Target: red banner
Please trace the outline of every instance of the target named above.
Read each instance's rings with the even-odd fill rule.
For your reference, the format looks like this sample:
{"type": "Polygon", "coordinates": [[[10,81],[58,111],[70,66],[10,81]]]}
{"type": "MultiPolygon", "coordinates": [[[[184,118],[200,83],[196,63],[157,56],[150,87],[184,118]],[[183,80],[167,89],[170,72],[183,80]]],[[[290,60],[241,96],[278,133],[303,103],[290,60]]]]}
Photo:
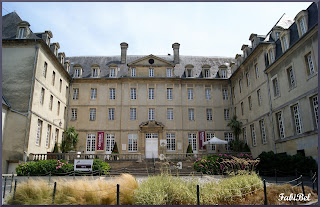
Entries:
{"type": "Polygon", "coordinates": [[[204,144],[202,144],[206,141],[205,138],[205,131],[199,131],[199,150],[205,150],[206,149],[204,144]]]}
{"type": "Polygon", "coordinates": [[[97,150],[104,150],[104,132],[97,132],[97,150]]]}

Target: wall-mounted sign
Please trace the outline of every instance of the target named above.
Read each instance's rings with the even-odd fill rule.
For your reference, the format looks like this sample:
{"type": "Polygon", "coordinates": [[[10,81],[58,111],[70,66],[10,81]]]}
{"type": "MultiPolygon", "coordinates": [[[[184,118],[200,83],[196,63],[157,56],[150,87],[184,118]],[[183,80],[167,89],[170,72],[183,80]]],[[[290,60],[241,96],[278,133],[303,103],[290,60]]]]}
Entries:
{"type": "Polygon", "coordinates": [[[104,150],[104,132],[97,132],[97,150],[104,150]]]}
{"type": "Polygon", "coordinates": [[[93,161],[93,159],[75,159],[74,162],[74,171],[92,171],[93,161]]]}
{"type": "Polygon", "coordinates": [[[203,150],[206,149],[204,144],[203,144],[205,141],[205,131],[199,131],[199,150],[203,150]]]}

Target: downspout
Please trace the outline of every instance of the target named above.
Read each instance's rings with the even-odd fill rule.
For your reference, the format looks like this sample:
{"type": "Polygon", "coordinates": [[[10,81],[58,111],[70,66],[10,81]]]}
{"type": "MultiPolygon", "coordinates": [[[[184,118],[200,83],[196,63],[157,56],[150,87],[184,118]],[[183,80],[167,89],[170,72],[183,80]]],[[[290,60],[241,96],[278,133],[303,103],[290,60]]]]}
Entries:
{"type": "Polygon", "coordinates": [[[69,105],[70,101],[71,92],[72,82],[73,78],[72,77],[69,83],[69,88],[67,100],[66,107],[67,105],[66,117],[66,121],[65,130],[68,129],[69,113],[70,103],[69,105]]]}
{"type": "Polygon", "coordinates": [[[276,145],[275,140],[275,132],[273,120],[272,111],[271,93],[270,90],[269,78],[269,74],[265,72],[267,76],[267,84],[268,92],[269,100],[269,104],[270,108],[269,117],[271,117],[272,132],[274,145],[274,152],[277,153],[276,145]]]}
{"type": "Polygon", "coordinates": [[[233,100],[233,96],[232,89],[231,80],[229,77],[228,82],[229,80],[230,92],[230,101],[232,113],[233,116],[237,114],[234,113],[233,100]]]}
{"type": "Polygon", "coordinates": [[[27,146],[25,146],[29,143],[26,143],[28,134],[30,133],[28,133],[30,126],[30,122],[31,118],[30,115],[31,107],[31,103],[32,101],[34,88],[35,76],[36,65],[37,63],[38,49],[39,49],[37,45],[36,39],[34,39],[35,41],[35,53],[33,67],[32,77],[31,84],[29,100],[28,107],[27,117],[25,133],[24,142],[23,152],[24,156],[23,158],[25,163],[27,160],[27,154],[28,152],[26,150],[27,146]]]}

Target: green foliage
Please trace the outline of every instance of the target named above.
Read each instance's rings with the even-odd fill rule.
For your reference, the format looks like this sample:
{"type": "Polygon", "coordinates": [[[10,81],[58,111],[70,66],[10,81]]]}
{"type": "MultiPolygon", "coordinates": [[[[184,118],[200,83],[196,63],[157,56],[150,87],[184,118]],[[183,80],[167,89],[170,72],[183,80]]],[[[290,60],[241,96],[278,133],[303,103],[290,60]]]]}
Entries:
{"type": "Polygon", "coordinates": [[[74,128],[75,127],[71,127],[64,131],[64,138],[61,143],[60,148],[61,152],[64,153],[68,152],[72,150],[76,150],[76,146],[79,140],[78,138],[78,134],[74,128]]]}
{"type": "Polygon", "coordinates": [[[116,141],[112,150],[112,153],[119,153],[118,146],[117,148],[117,144],[116,141]]]}
{"type": "Polygon", "coordinates": [[[260,158],[260,162],[257,167],[257,170],[259,170],[260,174],[263,174],[264,172],[276,169],[280,171],[286,172],[290,172],[293,176],[295,173],[295,169],[301,173],[309,173],[311,169],[314,172],[318,170],[318,167],[316,162],[311,156],[307,157],[304,156],[299,154],[293,155],[280,154],[276,154],[272,151],[268,151],[270,152],[262,152],[258,157],[260,158]]]}
{"type": "Polygon", "coordinates": [[[58,153],[59,147],[58,148],[58,143],[55,143],[52,153],[58,153]]]}
{"type": "Polygon", "coordinates": [[[94,159],[93,162],[93,168],[92,166],[93,170],[92,168],[93,171],[101,170],[101,173],[106,175],[107,174],[109,173],[110,169],[111,168],[107,162],[103,162],[103,160],[99,159],[94,159]]]}
{"type": "Polygon", "coordinates": [[[236,141],[237,140],[239,139],[239,135],[241,134],[242,130],[242,122],[241,122],[237,120],[237,116],[235,114],[230,120],[227,125],[228,126],[232,129],[235,136],[236,141]]]}
{"type": "Polygon", "coordinates": [[[38,162],[33,161],[25,163],[21,163],[16,167],[16,171],[18,176],[27,176],[29,172],[31,176],[40,175],[45,175],[50,173],[54,174],[65,173],[73,170],[73,165],[63,160],[43,160],[39,161],[36,161],[38,162]]]}
{"type": "Polygon", "coordinates": [[[192,147],[189,143],[186,153],[190,153],[188,154],[186,155],[189,156],[193,155],[193,152],[192,147]]]}
{"type": "Polygon", "coordinates": [[[237,139],[232,140],[229,144],[230,146],[230,148],[231,150],[235,152],[250,152],[250,149],[246,142],[242,141],[244,140],[237,139]]]}

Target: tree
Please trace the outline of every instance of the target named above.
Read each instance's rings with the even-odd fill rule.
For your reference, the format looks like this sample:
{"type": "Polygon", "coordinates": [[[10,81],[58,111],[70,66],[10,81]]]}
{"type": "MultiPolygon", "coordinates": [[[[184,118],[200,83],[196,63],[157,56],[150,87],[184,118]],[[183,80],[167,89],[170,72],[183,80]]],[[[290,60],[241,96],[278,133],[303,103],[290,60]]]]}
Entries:
{"type": "Polygon", "coordinates": [[[112,153],[119,153],[116,141],[115,143],[112,151],[112,153]]]}
{"type": "Polygon", "coordinates": [[[58,153],[59,148],[58,147],[58,143],[56,142],[53,149],[52,153],[58,153]]]}
{"type": "Polygon", "coordinates": [[[241,134],[242,130],[242,124],[243,126],[242,122],[241,122],[237,120],[237,116],[235,114],[229,122],[228,122],[227,126],[231,128],[233,131],[235,138],[235,140],[239,140],[239,135],[241,134]]]}
{"type": "Polygon", "coordinates": [[[64,153],[68,152],[72,150],[76,150],[76,146],[79,140],[78,139],[78,134],[74,128],[75,127],[69,127],[64,133],[64,138],[61,142],[60,149],[62,153],[64,153]]]}
{"type": "Polygon", "coordinates": [[[191,144],[189,144],[186,152],[187,153],[187,157],[192,155],[193,153],[193,152],[191,144]]]}

